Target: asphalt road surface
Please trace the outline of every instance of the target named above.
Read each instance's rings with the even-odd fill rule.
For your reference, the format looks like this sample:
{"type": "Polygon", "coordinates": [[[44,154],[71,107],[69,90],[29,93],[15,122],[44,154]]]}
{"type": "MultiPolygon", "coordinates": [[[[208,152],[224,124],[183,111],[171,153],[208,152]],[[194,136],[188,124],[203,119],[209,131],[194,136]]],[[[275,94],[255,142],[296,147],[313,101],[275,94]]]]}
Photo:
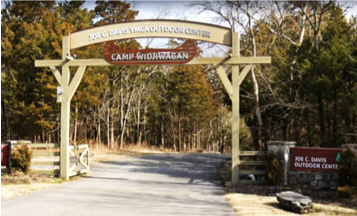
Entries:
{"type": "Polygon", "coordinates": [[[86,177],[54,187],[14,198],[2,200],[1,205],[1,216],[8,216],[43,216],[58,215],[92,216],[121,215],[125,216],[172,215],[205,215],[209,216],[220,215],[236,215],[229,205],[223,198],[224,189],[213,182],[220,179],[217,170],[219,162],[227,158],[227,155],[211,154],[158,154],[131,158],[104,163],[91,167],[91,173],[86,177]]]}

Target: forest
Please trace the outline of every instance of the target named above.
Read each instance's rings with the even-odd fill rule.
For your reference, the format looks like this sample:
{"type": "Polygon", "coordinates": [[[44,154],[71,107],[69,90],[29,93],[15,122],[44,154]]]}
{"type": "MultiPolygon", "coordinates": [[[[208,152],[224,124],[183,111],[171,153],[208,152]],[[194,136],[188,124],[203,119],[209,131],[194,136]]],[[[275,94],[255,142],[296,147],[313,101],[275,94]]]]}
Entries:
{"type": "MultiPolygon", "coordinates": [[[[267,2],[251,1],[194,1],[186,3],[188,7],[201,11],[209,11],[215,14],[212,24],[228,24],[232,31],[240,33],[241,56],[271,56],[273,62],[269,65],[255,65],[241,85],[240,94],[240,150],[265,150],[267,141],[296,141],[298,146],[323,147],[338,147],[344,143],[357,143],[357,20],[355,16],[347,16],[347,11],[352,5],[335,1],[271,1],[267,2]]],[[[204,150],[230,152],[231,140],[231,101],[212,65],[189,66],[185,65],[147,65],[134,66],[88,67],[81,83],[71,102],[71,144],[88,143],[95,147],[116,148],[122,149],[129,145],[134,145],[179,151],[204,150]]],[[[86,9],[84,1],[14,1],[3,3],[1,14],[1,141],[21,139],[44,143],[60,143],[60,105],[57,101],[56,91],[58,83],[49,68],[35,68],[34,61],[45,59],[60,59],[62,54],[62,36],[78,30],[108,24],[135,20],[140,12],[132,7],[129,1],[96,1],[94,9],[86,9]]],[[[103,58],[103,43],[74,50],[77,59],[103,58]]],[[[145,48],[135,39],[115,42],[122,48],[130,49],[145,48]]],[[[167,39],[167,47],[179,47],[185,40],[167,39]]],[[[201,56],[208,48],[218,46],[212,44],[198,49],[197,56],[201,56]]],[[[230,78],[231,72],[227,65],[225,69],[230,78]]],[[[198,47],[205,43],[196,40],[198,47]]],[[[71,69],[72,77],[77,68],[71,69]]]]}

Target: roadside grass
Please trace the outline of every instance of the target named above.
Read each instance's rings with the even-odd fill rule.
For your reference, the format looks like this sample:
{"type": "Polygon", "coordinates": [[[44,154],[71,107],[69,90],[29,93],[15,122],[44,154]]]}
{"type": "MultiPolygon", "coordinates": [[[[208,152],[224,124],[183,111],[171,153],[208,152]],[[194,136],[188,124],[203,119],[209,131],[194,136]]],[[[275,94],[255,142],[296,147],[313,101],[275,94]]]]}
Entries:
{"type": "Polygon", "coordinates": [[[13,171],[12,174],[4,174],[1,178],[1,199],[5,199],[19,196],[35,191],[62,184],[67,181],[60,178],[56,178],[52,175],[49,175],[30,173],[26,175],[19,171],[13,171]]]}
{"type": "Polygon", "coordinates": [[[2,186],[7,185],[29,184],[43,183],[56,184],[61,183],[66,181],[60,178],[56,178],[52,175],[46,174],[38,174],[30,172],[30,174],[26,175],[20,171],[13,171],[12,174],[4,174],[1,178],[1,184],[2,186]]]}
{"type": "MultiPolygon", "coordinates": [[[[336,215],[347,216],[356,216],[357,214],[357,209],[356,205],[354,210],[351,206],[351,208],[344,207],[331,205],[314,203],[314,213],[311,215],[321,215],[332,216],[336,215]]],[[[357,204],[357,200],[355,200],[355,205],[357,204]]]]}
{"type": "MultiPolygon", "coordinates": [[[[237,215],[241,215],[245,216],[256,215],[274,216],[281,215],[299,215],[294,213],[281,209],[277,200],[276,196],[268,196],[269,192],[269,186],[259,185],[245,185],[231,186],[230,178],[231,174],[230,171],[231,167],[225,162],[222,162],[219,170],[222,180],[224,178],[226,195],[223,196],[231,206],[237,213],[237,215]]],[[[318,191],[296,188],[289,188],[277,187],[277,192],[291,190],[298,192],[311,197],[313,201],[314,211],[308,215],[319,216],[331,216],[335,215],[342,216],[357,216],[357,198],[345,199],[339,198],[336,191],[318,191]]]]}
{"type": "MultiPolygon", "coordinates": [[[[284,210],[280,208],[276,197],[265,196],[261,195],[248,194],[236,193],[229,193],[223,196],[231,206],[237,213],[237,215],[246,216],[255,215],[274,216],[278,216],[301,215],[295,213],[284,210]]],[[[357,215],[357,209],[352,207],[353,206],[347,207],[337,206],[336,203],[334,205],[315,203],[314,201],[314,212],[307,214],[314,216],[335,216],[333,215],[342,216],[353,216],[357,215]]]]}
{"type": "Polygon", "coordinates": [[[105,147],[98,147],[98,148],[94,146],[91,147],[90,152],[94,155],[90,157],[90,163],[91,165],[111,161],[113,161],[130,157],[136,157],[145,155],[156,154],[160,154],[165,153],[162,151],[154,148],[136,147],[128,145],[129,146],[125,146],[125,149],[121,150],[117,148],[111,149],[109,149],[105,147]]]}

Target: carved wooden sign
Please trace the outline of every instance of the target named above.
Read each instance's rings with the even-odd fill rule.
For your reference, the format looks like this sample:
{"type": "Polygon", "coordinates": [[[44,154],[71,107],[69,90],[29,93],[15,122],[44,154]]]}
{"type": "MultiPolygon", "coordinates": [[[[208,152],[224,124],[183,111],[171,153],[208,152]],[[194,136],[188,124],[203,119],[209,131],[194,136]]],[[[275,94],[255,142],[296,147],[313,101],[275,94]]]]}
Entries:
{"type": "Polygon", "coordinates": [[[290,149],[291,153],[291,165],[290,169],[293,171],[300,171],[321,172],[325,172],[332,173],[337,172],[338,168],[338,163],[341,159],[340,153],[342,152],[342,148],[316,148],[298,147],[294,147],[290,149]]]}
{"type": "Polygon", "coordinates": [[[124,49],[120,48],[111,41],[106,43],[104,49],[104,57],[109,63],[117,65],[137,65],[160,64],[182,64],[186,63],[190,61],[195,57],[196,53],[196,47],[195,43],[191,40],[187,40],[185,43],[178,47],[173,49],[138,49],[132,50],[124,49]]]}

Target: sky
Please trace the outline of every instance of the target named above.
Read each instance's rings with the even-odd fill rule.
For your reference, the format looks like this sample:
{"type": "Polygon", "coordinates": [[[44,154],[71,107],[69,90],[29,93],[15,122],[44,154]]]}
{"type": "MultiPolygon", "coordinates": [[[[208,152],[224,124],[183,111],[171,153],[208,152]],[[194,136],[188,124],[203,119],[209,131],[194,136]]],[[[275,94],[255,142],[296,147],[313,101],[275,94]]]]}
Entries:
{"type": "MultiPolygon", "coordinates": [[[[137,19],[156,19],[159,13],[162,9],[167,8],[171,11],[164,17],[159,18],[174,19],[186,19],[192,21],[202,22],[207,23],[212,23],[213,13],[207,12],[203,12],[198,14],[197,9],[193,8],[188,8],[186,5],[193,1],[162,0],[160,1],[155,1],[145,0],[147,1],[128,0],[133,6],[134,4],[134,9],[138,10],[139,12],[137,19]]],[[[353,7],[347,11],[347,19],[352,15],[357,15],[357,1],[345,1],[337,0],[337,2],[346,3],[353,7]]],[[[87,0],[85,3],[85,7],[89,9],[94,9],[95,5],[95,1],[87,0]]],[[[5,1],[1,0],[1,7],[3,8],[5,1]]],[[[264,2],[264,0],[259,1],[264,2]]]]}
{"type": "MultiPolygon", "coordinates": [[[[175,0],[167,1],[149,1],[151,0],[143,1],[127,1],[136,5],[135,9],[140,11],[137,19],[145,19],[156,18],[159,10],[165,7],[171,8],[170,14],[166,17],[170,19],[180,18],[178,19],[186,18],[187,20],[203,22],[208,23],[212,23],[212,19],[213,13],[207,12],[203,12],[198,14],[196,8],[188,8],[187,6],[191,1],[179,1],[175,0]]],[[[352,7],[347,11],[347,19],[352,15],[357,15],[357,1],[344,1],[338,0],[336,1],[345,4],[347,4],[352,7]]],[[[85,4],[91,5],[94,9],[95,1],[90,1],[85,4]]],[[[260,2],[264,3],[264,0],[260,0],[260,2]]]]}
{"type": "MultiPolygon", "coordinates": [[[[199,22],[219,25],[229,27],[228,23],[219,23],[215,22],[214,18],[218,16],[212,12],[205,11],[201,12],[196,8],[191,8],[187,6],[191,1],[179,1],[175,0],[167,1],[149,1],[151,0],[143,1],[129,1],[132,5],[134,9],[139,11],[139,13],[135,20],[150,19],[157,19],[160,12],[166,9],[167,13],[163,16],[158,18],[163,19],[176,19],[194,21],[199,22]]],[[[213,48],[207,49],[204,47],[200,47],[205,50],[204,55],[206,57],[221,55],[227,52],[227,47],[220,45],[215,45],[213,48]]],[[[352,15],[357,16],[357,1],[341,1],[337,0],[337,1],[350,6],[351,7],[346,13],[348,19],[352,15]]],[[[149,46],[155,48],[161,48],[166,46],[167,40],[161,39],[153,39],[149,46]]],[[[85,6],[89,9],[94,9],[95,5],[95,1],[86,1],[85,6]]],[[[149,43],[148,39],[136,39],[145,47],[149,43]]],[[[263,2],[265,0],[260,0],[263,2]]],[[[206,45],[206,47],[210,45],[206,45]]]]}
{"type": "MultiPolygon", "coordinates": [[[[213,12],[202,12],[198,14],[198,10],[187,6],[191,1],[129,1],[132,5],[134,9],[139,11],[138,15],[135,20],[150,19],[158,19],[156,18],[165,19],[176,19],[193,21],[212,24],[217,24],[211,21],[214,16],[215,16],[213,12]],[[162,14],[163,10],[165,14],[162,14]],[[160,17],[160,12],[162,13],[160,17]]],[[[152,41],[148,39],[137,39],[142,45],[144,47],[149,43],[151,48],[161,48],[166,47],[168,40],[159,38],[157,39],[151,39],[152,41]]],[[[205,56],[212,56],[217,52],[226,52],[227,50],[222,46],[218,45],[212,50],[205,51],[205,56]]],[[[95,1],[87,1],[85,4],[88,9],[94,9],[95,5],[95,1]]],[[[229,25],[220,24],[227,27],[229,25]]]]}
{"type": "MultiPolygon", "coordinates": [[[[146,0],[148,1],[127,0],[130,2],[134,9],[139,11],[138,15],[135,20],[150,19],[176,19],[193,21],[220,25],[228,27],[227,23],[218,23],[213,20],[216,16],[213,12],[209,12],[205,11],[201,12],[196,8],[191,8],[187,6],[191,1],[179,1],[175,0],[167,1],[154,1],[146,0]],[[158,17],[161,11],[165,11],[167,12],[158,17]]],[[[148,39],[137,39],[144,47],[150,42],[150,47],[157,48],[165,47],[167,40],[163,39],[152,39],[152,42],[148,39]]],[[[346,12],[348,18],[352,15],[357,16],[357,1],[339,1],[339,2],[347,4],[352,7],[346,12]]],[[[218,53],[226,52],[225,46],[215,46],[214,48],[209,50],[210,51],[205,51],[205,56],[214,56],[218,53]]],[[[84,7],[90,10],[95,8],[95,1],[88,0],[85,3],[84,7]]],[[[1,1],[1,6],[4,7],[4,1],[1,1]]],[[[202,48],[206,50],[203,46],[202,48]]]]}
{"type": "MultiPolygon", "coordinates": [[[[168,19],[183,19],[185,18],[192,21],[197,21],[202,22],[211,23],[210,16],[209,18],[210,13],[205,12],[203,13],[197,14],[197,10],[190,8],[186,8],[190,1],[127,1],[131,3],[134,9],[140,11],[136,19],[156,19],[160,11],[164,9],[169,9],[169,13],[164,16],[159,18],[168,19]]],[[[88,1],[84,4],[90,9],[94,9],[95,5],[95,1],[88,1]]]]}

